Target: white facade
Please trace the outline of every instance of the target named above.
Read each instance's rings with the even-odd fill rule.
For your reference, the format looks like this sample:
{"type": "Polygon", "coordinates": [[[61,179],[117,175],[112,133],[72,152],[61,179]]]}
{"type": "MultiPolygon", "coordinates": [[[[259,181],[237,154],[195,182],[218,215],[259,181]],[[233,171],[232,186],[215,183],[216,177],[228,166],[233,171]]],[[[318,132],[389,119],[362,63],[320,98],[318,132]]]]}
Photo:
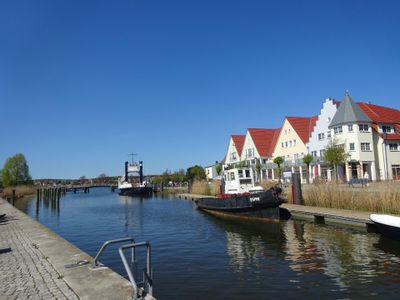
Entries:
{"type": "MultiPolygon", "coordinates": [[[[235,164],[236,163],[240,162],[241,158],[241,153],[239,153],[238,149],[237,149],[239,145],[236,145],[235,140],[233,137],[234,136],[231,136],[229,142],[228,149],[225,158],[225,165],[235,164]]],[[[235,136],[237,137],[236,140],[241,139],[240,136],[235,136]]],[[[241,137],[244,138],[244,136],[241,137]]]]}
{"type": "Polygon", "coordinates": [[[318,177],[330,178],[330,174],[328,171],[326,166],[323,162],[324,152],[326,147],[329,143],[331,139],[331,131],[329,128],[330,123],[337,110],[338,102],[328,97],[324,102],[314,128],[311,134],[309,141],[306,146],[307,146],[307,152],[313,156],[314,160],[313,164],[310,166],[309,173],[311,182],[314,178],[318,177]]]}
{"type": "Polygon", "coordinates": [[[211,180],[218,176],[218,174],[216,170],[216,165],[212,165],[214,166],[210,166],[203,168],[205,169],[205,173],[206,173],[207,180],[211,180]]]}

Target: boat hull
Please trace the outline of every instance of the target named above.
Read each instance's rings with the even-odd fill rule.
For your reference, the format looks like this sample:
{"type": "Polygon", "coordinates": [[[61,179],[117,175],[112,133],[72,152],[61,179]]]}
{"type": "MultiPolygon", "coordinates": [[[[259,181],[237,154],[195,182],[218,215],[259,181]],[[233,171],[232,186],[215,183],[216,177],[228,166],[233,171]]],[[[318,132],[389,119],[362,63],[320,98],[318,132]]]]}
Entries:
{"type": "Polygon", "coordinates": [[[153,191],[152,187],[131,187],[129,188],[120,188],[118,192],[119,195],[128,196],[149,196],[151,195],[153,191]]]}
{"type": "Polygon", "coordinates": [[[371,220],[375,225],[379,233],[390,238],[400,241],[400,217],[388,215],[372,214],[370,217],[371,220]]]}
{"type": "Polygon", "coordinates": [[[279,206],[282,202],[278,195],[274,189],[267,190],[269,191],[248,195],[234,196],[227,198],[201,198],[194,201],[199,209],[218,215],[233,215],[245,218],[257,218],[261,219],[266,218],[279,219],[279,206]]]}

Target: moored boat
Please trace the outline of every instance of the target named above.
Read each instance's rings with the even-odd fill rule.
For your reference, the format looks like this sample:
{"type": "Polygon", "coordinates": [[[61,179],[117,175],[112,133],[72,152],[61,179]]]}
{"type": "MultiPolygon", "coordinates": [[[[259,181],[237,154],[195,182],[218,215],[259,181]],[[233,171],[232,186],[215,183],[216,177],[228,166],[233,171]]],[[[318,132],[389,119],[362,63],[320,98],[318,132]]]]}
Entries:
{"type": "Polygon", "coordinates": [[[282,189],[278,187],[273,187],[266,191],[260,186],[254,185],[254,178],[253,169],[246,167],[231,169],[224,171],[223,186],[224,193],[215,198],[209,197],[200,198],[195,201],[198,208],[211,213],[223,215],[234,215],[239,217],[254,218],[260,218],[279,219],[279,206],[283,201],[280,197],[282,189]]]}
{"type": "Polygon", "coordinates": [[[400,240],[400,217],[396,216],[381,214],[371,214],[370,217],[371,221],[376,225],[377,229],[381,234],[391,238],[393,239],[400,240]]]}
{"type": "Polygon", "coordinates": [[[124,176],[118,179],[118,185],[119,195],[124,195],[133,196],[137,195],[144,196],[148,196],[152,194],[153,188],[150,183],[146,180],[144,180],[143,171],[143,163],[141,160],[138,165],[135,163],[129,164],[126,160],[125,165],[125,169],[124,176]],[[129,177],[129,173],[139,173],[139,182],[137,183],[133,182],[129,177]]]}

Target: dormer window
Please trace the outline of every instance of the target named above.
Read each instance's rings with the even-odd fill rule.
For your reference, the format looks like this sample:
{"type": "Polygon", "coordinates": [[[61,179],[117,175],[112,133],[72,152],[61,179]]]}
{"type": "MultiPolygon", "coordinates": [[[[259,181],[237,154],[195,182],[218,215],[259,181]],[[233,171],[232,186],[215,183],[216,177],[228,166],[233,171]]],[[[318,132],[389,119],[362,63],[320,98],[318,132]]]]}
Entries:
{"type": "Polygon", "coordinates": [[[369,125],[367,124],[359,124],[359,131],[362,132],[368,132],[369,130],[369,125]]]}
{"type": "Polygon", "coordinates": [[[392,131],[392,127],[390,126],[382,125],[382,132],[385,133],[391,133],[392,131]]]}

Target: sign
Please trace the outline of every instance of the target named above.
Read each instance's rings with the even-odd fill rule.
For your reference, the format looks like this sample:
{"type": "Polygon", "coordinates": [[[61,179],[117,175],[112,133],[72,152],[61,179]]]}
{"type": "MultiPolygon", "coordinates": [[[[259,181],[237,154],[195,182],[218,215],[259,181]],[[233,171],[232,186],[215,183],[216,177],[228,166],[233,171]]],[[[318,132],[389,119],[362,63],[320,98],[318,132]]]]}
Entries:
{"type": "Polygon", "coordinates": [[[283,172],[283,178],[288,179],[290,179],[292,174],[292,172],[290,171],[286,171],[288,172],[283,172]]]}

